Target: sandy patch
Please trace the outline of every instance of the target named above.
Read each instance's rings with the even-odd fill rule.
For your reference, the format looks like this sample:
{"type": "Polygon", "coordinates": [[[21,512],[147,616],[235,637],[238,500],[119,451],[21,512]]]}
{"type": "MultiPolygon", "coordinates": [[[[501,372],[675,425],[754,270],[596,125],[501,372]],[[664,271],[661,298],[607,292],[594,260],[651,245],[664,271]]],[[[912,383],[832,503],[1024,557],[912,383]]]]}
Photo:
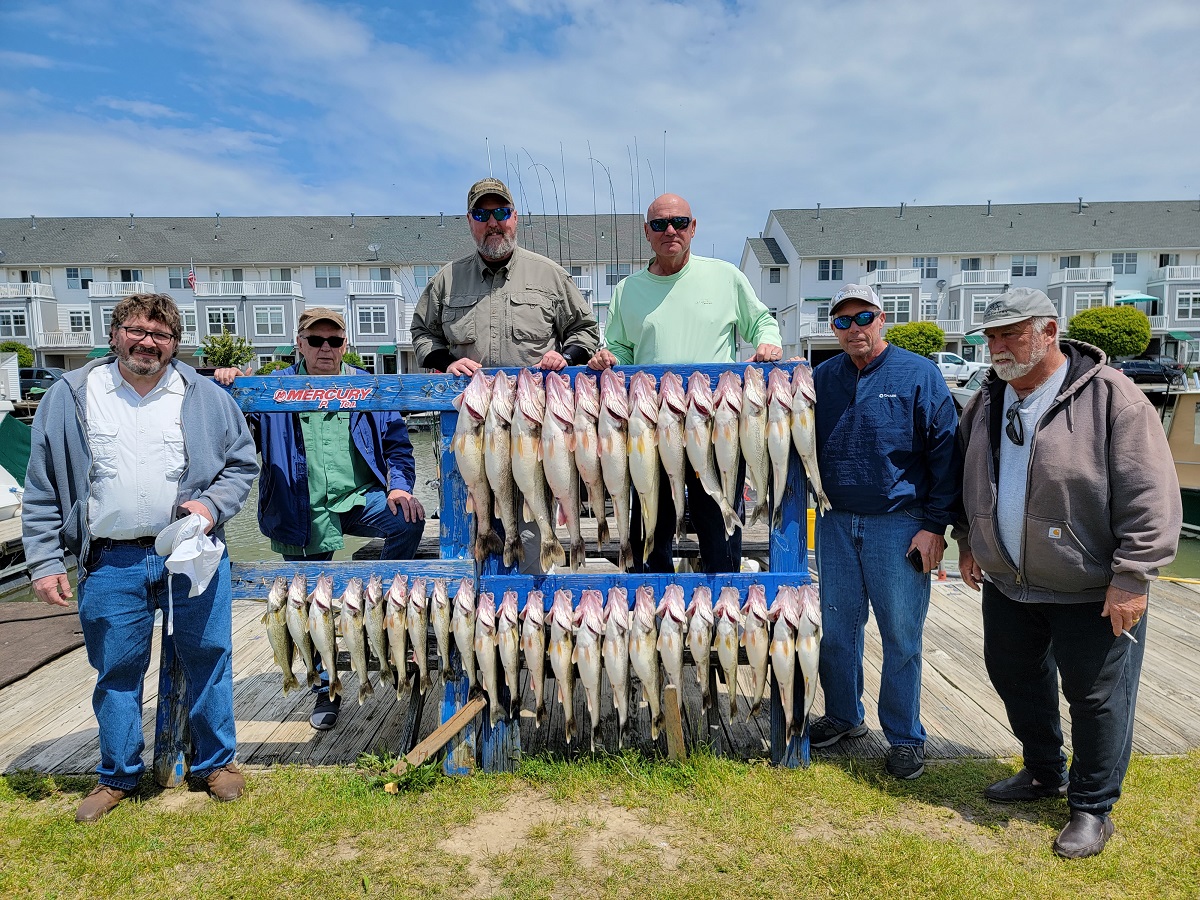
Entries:
{"type": "Polygon", "coordinates": [[[206,791],[200,790],[192,790],[187,786],[165,790],[156,797],[145,802],[147,806],[168,812],[189,812],[206,803],[212,802],[206,791]]]}

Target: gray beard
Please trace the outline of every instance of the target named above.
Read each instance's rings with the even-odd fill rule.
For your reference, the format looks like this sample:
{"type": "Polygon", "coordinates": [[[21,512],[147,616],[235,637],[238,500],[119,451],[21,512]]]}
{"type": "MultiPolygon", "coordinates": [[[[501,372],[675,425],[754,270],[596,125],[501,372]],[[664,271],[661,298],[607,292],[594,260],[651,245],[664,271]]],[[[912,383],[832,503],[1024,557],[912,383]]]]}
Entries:
{"type": "Polygon", "coordinates": [[[485,259],[490,261],[503,260],[512,254],[516,246],[516,239],[503,234],[491,234],[485,236],[477,245],[478,252],[485,259]]]}
{"type": "Polygon", "coordinates": [[[999,378],[1007,382],[1022,378],[1027,375],[1042,362],[1048,350],[1048,346],[1043,346],[1038,349],[1033,350],[1029,361],[1025,363],[1000,363],[993,361],[993,365],[999,378]]]}
{"type": "Polygon", "coordinates": [[[118,359],[128,370],[139,376],[147,376],[154,375],[162,371],[170,361],[171,357],[165,357],[161,350],[159,350],[159,357],[155,359],[149,359],[143,356],[136,356],[129,352],[117,351],[118,359]]]}

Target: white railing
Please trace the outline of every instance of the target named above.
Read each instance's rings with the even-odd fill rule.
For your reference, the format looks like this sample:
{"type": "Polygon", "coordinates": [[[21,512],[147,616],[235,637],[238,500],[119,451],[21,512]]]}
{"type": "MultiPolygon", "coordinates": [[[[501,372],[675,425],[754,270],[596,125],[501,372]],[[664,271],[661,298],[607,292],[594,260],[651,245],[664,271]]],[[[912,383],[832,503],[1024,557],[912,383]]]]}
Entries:
{"type": "Polygon", "coordinates": [[[588,275],[572,275],[571,277],[579,291],[592,291],[592,276],[588,275]]]}
{"type": "Polygon", "coordinates": [[[141,281],[123,282],[98,282],[94,281],[89,285],[88,292],[90,298],[117,298],[139,293],[155,293],[155,287],[153,283],[141,281]]]}
{"type": "Polygon", "coordinates": [[[26,298],[45,299],[55,299],[55,295],[51,284],[32,283],[16,283],[0,284],[0,299],[26,298]]]}
{"type": "Polygon", "coordinates": [[[218,297],[222,298],[235,297],[282,297],[303,298],[301,283],[294,281],[242,281],[220,282],[203,282],[197,281],[194,294],[198,297],[218,297]]]}
{"type": "Polygon", "coordinates": [[[37,332],[37,347],[42,348],[58,348],[93,347],[93,337],[90,331],[83,332],[37,332]]]}
{"type": "Polygon", "coordinates": [[[352,280],[347,282],[347,293],[352,296],[360,295],[379,296],[401,296],[401,288],[399,282],[392,280],[352,280]]]}
{"type": "Polygon", "coordinates": [[[397,330],[396,344],[398,348],[404,348],[411,349],[412,343],[411,332],[406,328],[397,330]]]}
{"type": "Polygon", "coordinates": [[[863,283],[870,286],[883,285],[915,285],[921,283],[920,270],[915,268],[899,268],[897,269],[876,269],[865,276],[863,283]]]}
{"type": "Polygon", "coordinates": [[[1200,281],[1200,266],[1168,266],[1155,269],[1149,277],[1149,282],[1174,281],[1200,281]]]}
{"type": "Polygon", "coordinates": [[[833,329],[830,320],[808,319],[803,319],[798,324],[798,338],[829,337],[833,337],[833,329]]]}
{"type": "Polygon", "coordinates": [[[1006,269],[961,271],[952,275],[950,283],[951,287],[966,285],[1004,285],[1010,283],[1010,270],[1006,269]]]}
{"type": "Polygon", "coordinates": [[[1049,279],[1049,285],[1068,283],[1111,283],[1114,279],[1114,270],[1112,266],[1106,267],[1090,267],[1061,269],[1052,272],[1049,279]]]}
{"type": "Polygon", "coordinates": [[[1150,326],[1152,330],[1166,330],[1168,326],[1167,323],[1168,316],[1149,316],[1150,326]]]}
{"type": "Polygon", "coordinates": [[[935,323],[945,334],[964,334],[964,322],[960,319],[935,319],[935,323]]]}
{"type": "Polygon", "coordinates": [[[189,346],[198,346],[199,342],[199,336],[197,331],[184,331],[181,336],[180,345],[189,346]]]}

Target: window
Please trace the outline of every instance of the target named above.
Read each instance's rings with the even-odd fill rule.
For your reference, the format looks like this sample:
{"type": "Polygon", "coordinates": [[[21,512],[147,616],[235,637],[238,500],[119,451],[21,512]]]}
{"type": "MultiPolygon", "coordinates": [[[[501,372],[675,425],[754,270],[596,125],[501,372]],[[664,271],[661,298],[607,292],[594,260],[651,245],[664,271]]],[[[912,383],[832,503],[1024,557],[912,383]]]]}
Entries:
{"type": "MultiPolygon", "coordinates": [[[[255,306],[254,310],[255,320],[255,335],[265,337],[284,336],[284,312],[282,306],[255,306]]],[[[211,309],[210,311],[210,323],[211,321],[211,309]]]]}
{"type": "Polygon", "coordinates": [[[962,258],[960,261],[960,271],[964,272],[981,270],[981,258],[975,257],[977,258],[962,258]]]}
{"type": "Polygon", "coordinates": [[[225,332],[236,333],[236,310],[232,307],[211,307],[206,310],[207,320],[207,335],[219,335],[225,332]]]}
{"type": "Polygon", "coordinates": [[[0,313],[0,338],[28,337],[28,329],[25,311],[6,311],[0,313]]]}
{"type": "Polygon", "coordinates": [[[373,267],[369,269],[369,280],[374,281],[391,281],[392,279],[390,267],[373,267]]]}
{"type": "Polygon", "coordinates": [[[197,331],[197,315],[195,309],[182,309],[181,312],[184,337],[185,343],[189,333],[194,337],[197,331]]]}
{"type": "Polygon", "coordinates": [[[831,300],[826,300],[818,303],[816,309],[815,316],[819,324],[829,323],[830,315],[831,300]]]}
{"type": "Polygon", "coordinates": [[[93,275],[92,268],[88,267],[67,267],[66,271],[67,279],[67,287],[70,289],[87,289],[93,281],[93,275]]]}
{"type": "Polygon", "coordinates": [[[888,260],[870,259],[866,263],[866,271],[869,273],[878,270],[886,270],[888,267],[888,260]]]}
{"type": "Polygon", "coordinates": [[[101,325],[103,334],[106,336],[111,333],[112,317],[113,307],[102,307],[100,311],[101,313],[101,325]]]}
{"type": "Polygon", "coordinates": [[[908,323],[911,319],[911,297],[903,294],[896,295],[881,295],[881,302],[888,321],[893,324],[908,323]]]}
{"type": "Polygon", "coordinates": [[[359,335],[387,335],[387,308],[383,306],[360,306],[357,311],[359,335]]]}
{"type": "Polygon", "coordinates": [[[1137,266],[1137,254],[1134,252],[1114,252],[1112,255],[1112,263],[1115,274],[1136,274],[1137,266]]]}
{"type": "Polygon", "coordinates": [[[271,268],[269,280],[273,282],[292,282],[292,268],[271,268]]]}
{"type": "Polygon", "coordinates": [[[605,301],[597,300],[593,303],[593,310],[601,335],[603,335],[606,326],[609,307],[609,303],[606,299],[605,301]]]}
{"type": "Polygon", "coordinates": [[[972,304],[973,316],[975,320],[981,319],[988,303],[997,295],[994,294],[972,294],[972,304]]]}
{"type": "Polygon", "coordinates": [[[818,280],[823,281],[841,281],[843,277],[843,259],[822,259],[818,261],[818,280]]]}
{"type": "Polygon", "coordinates": [[[938,257],[914,257],[912,267],[919,270],[921,274],[921,278],[933,279],[938,277],[938,257]]]}
{"type": "Polygon", "coordinates": [[[371,374],[376,374],[376,354],[364,353],[359,355],[362,362],[361,367],[371,374]]]}
{"type": "Polygon", "coordinates": [[[1101,291],[1092,291],[1090,292],[1075,292],[1074,297],[1075,312],[1077,313],[1083,310],[1096,307],[1100,307],[1105,305],[1105,292],[1101,291]]]}
{"type": "Polygon", "coordinates": [[[124,283],[139,282],[143,281],[142,274],[142,270],[138,269],[120,269],[120,281],[124,283]]]}
{"type": "Polygon", "coordinates": [[[418,292],[422,291],[427,284],[440,269],[441,265],[414,265],[413,270],[414,282],[418,292]]]}
{"type": "Polygon", "coordinates": [[[41,283],[41,270],[20,270],[20,283],[41,283]]]}
{"type": "Polygon", "coordinates": [[[1078,255],[1074,255],[1070,256],[1060,256],[1059,261],[1059,266],[1060,270],[1075,268],[1080,268],[1080,263],[1081,257],[1078,255]]]}
{"type": "Polygon", "coordinates": [[[1158,259],[1158,267],[1179,266],[1180,254],[1160,253],[1158,259]]]}
{"type": "Polygon", "coordinates": [[[224,282],[240,282],[244,281],[243,272],[243,268],[232,268],[230,269],[222,269],[218,271],[219,281],[224,282]]]}
{"type": "Polygon", "coordinates": [[[314,270],[315,272],[315,286],[318,288],[341,288],[341,279],[340,266],[316,266],[314,270]]]}
{"type": "Polygon", "coordinates": [[[769,283],[773,284],[777,284],[781,283],[781,267],[769,267],[769,283]]]}
{"type": "Polygon", "coordinates": [[[937,298],[927,294],[922,294],[920,299],[921,305],[921,319],[925,321],[936,321],[937,317],[939,303],[937,298]]]}
{"type": "Polygon", "coordinates": [[[1195,290],[1179,291],[1176,297],[1176,319],[1200,319],[1200,291],[1195,290]]]}
{"type": "Polygon", "coordinates": [[[583,275],[582,266],[573,265],[566,267],[569,274],[574,277],[580,277],[583,275]]]}
{"type": "Polygon", "coordinates": [[[168,267],[168,280],[169,288],[174,289],[183,289],[188,287],[187,277],[190,269],[183,267],[168,267]]]}
{"type": "Polygon", "coordinates": [[[267,355],[259,354],[257,357],[257,364],[256,369],[260,369],[270,363],[276,361],[272,355],[267,355]]]}
{"type": "Polygon", "coordinates": [[[90,310],[71,310],[69,313],[69,330],[76,333],[81,332],[91,332],[91,314],[90,310]]]}
{"type": "Polygon", "coordinates": [[[1012,255],[1011,272],[1012,277],[1032,277],[1037,275],[1037,259],[1036,255],[1012,255]]]}
{"type": "Polygon", "coordinates": [[[620,281],[631,274],[631,264],[606,264],[606,285],[611,286],[617,285],[620,281]]]}

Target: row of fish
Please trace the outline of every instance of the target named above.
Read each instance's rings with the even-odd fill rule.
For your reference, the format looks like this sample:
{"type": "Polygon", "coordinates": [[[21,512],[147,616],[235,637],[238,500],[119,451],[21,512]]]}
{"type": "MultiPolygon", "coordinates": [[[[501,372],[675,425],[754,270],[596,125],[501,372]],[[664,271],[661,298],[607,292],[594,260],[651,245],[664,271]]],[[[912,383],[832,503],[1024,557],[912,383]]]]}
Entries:
{"type": "Polygon", "coordinates": [[[787,737],[799,733],[815,696],[822,619],[817,592],[809,585],[780,585],[769,609],[763,584],[750,585],[743,608],[737,587],[723,587],[714,606],[710,588],[698,585],[686,604],[682,586],[669,584],[657,605],[651,586],[637,587],[631,611],[626,588],[611,587],[606,599],[599,590],[583,590],[577,606],[570,590],[556,590],[548,612],[541,591],[531,591],[520,614],[517,591],[506,591],[497,607],[493,594],[483,591],[476,599],[473,581],[463,578],[452,601],[444,579],[423,579],[397,574],[385,595],[379,575],[371,576],[364,591],[362,579],[351,578],[342,597],[339,624],[335,629],[331,577],[321,574],[311,595],[306,593],[306,577],[298,572],[289,584],[283,575],[275,577],[263,619],[277,665],[284,671],[283,693],[299,685],[292,670],[295,654],[304,661],[310,687],[317,682],[313,648],[327,667],[331,698],[343,693],[336,665],[338,635],[345,641],[358,680],[360,705],[374,691],[368,676],[368,649],[378,658],[381,683],[394,684],[399,696],[406,682],[410,646],[423,693],[430,685],[427,657],[428,626],[432,621],[442,678],[450,676],[450,639],[454,640],[471,691],[482,688],[488,699],[491,724],[515,717],[522,704],[518,676],[523,662],[528,671],[535,721],[539,728],[546,716],[545,677],[548,658],[562,708],[568,745],[576,733],[574,694],[578,683],[586,695],[592,750],[601,716],[600,693],[602,670],[610,682],[618,723],[618,744],[623,744],[629,720],[631,675],[637,677],[650,712],[652,737],[656,739],[663,720],[663,686],[673,684],[682,706],[684,648],[690,653],[705,710],[711,704],[709,670],[711,651],[715,649],[727,689],[730,718],[736,715],[736,681],[739,647],[745,648],[752,679],[750,716],[758,712],[766,689],[768,663],[780,687],[787,737]],[[795,673],[798,663],[803,680],[802,719],[793,720],[795,673]],[[502,699],[501,683],[507,690],[507,704],[502,699]]]}
{"type": "Polygon", "coordinates": [[[586,554],[580,523],[584,495],[597,522],[599,543],[609,540],[604,498],[611,497],[619,540],[618,568],[627,571],[636,560],[630,541],[631,491],[639,498],[645,542],[640,557],[647,560],[653,547],[660,490],[669,490],[675,511],[675,533],[683,535],[685,470],[690,464],[704,489],[719,505],[727,535],[742,525],[735,508],[742,486],[737,477],[741,458],[757,500],[749,518],[751,525],[767,512],[769,482],[775,486],[774,524],[780,524],[779,499],[786,481],[790,447],[795,444],[822,512],[829,508],[816,462],[814,405],[816,397],[810,368],[797,364],[790,380],[785,370],[774,367],[766,379],[760,367],[748,366],[742,379],[733,370],[721,373],[715,393],[707,375],[696,371],[686,381],[673,372],[664,372],[659,383],[646,371],[635,371],[627,386],[624,371],[606,368],[599,377],[577,372],[573,387],[566,374],[525,369],[517,377],[478,370],[455,403],[460,415],[452,444],[458,468],[468,490],[468,511],[475,514],[474,554],[481,562],[489,553],[502,553],[506,567],[524,559],[518,532],[518,505],[524,502],[526,519],[536,523],[540,534],[540,561],[543,571],[569,560],[555,532],[555,524],[564,524],[570,536],[569,562],[572,572],[582,567],[586,554]],[[503,543],[493,526],[493,516],[501,522],[505,537],[503,543]]]}

